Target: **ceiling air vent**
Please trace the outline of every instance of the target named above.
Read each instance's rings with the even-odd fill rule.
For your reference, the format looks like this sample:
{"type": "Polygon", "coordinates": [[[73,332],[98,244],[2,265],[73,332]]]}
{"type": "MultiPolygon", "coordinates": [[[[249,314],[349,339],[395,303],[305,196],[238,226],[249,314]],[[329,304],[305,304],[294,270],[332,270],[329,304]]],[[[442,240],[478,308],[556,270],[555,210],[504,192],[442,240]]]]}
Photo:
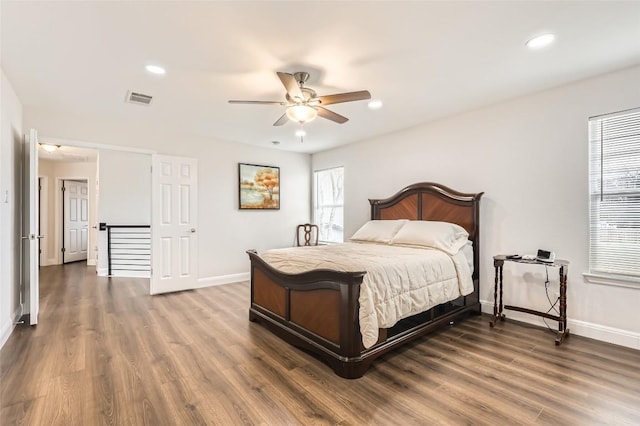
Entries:
{"type": "Polygon", "coordinates": [[[152,100],[152,96],[147,95],[131,91],[128,91],[126,101],[132,103],[142,105],[148,105],[150,104],[152,100]]]}

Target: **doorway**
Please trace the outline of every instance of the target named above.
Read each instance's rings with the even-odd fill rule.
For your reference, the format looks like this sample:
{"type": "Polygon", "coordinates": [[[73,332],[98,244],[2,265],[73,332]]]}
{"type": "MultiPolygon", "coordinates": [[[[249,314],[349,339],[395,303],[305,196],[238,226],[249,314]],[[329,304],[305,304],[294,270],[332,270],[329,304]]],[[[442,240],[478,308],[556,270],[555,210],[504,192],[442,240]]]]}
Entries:
{"type": "Polygon", "coordinates": [[[73,180],[63,179],[61,188],[62,192],[62,236],[63,234],[61,252],[63,264],[67,263],[87,260],[89,228],[89,205],[88,180],[73,180]]]}
{"type": "Polygon", "coordinates": [[[165,220],[162,224],[166,229],[171,224],[172,236],[151,233],[163,242],[165,251],[170,257],[165,264],[175,266],[171,271],[178,271],[180,275],[175,277],[164,268],[165,275],[153,275],[164,285],[150,285],[150,293],[177,291],[197,287],[197,279],[197,160],[190,158],[160,156],[150,151],[74,141],[72,145],[67,145],[66,141],[50,139],[42,144],[54,145],[56,149],[47,153],[39,151],[41,171],[49,167],[49,186],[52,190],[49,214],[53,213],[49,229],[54,236],[51,253],[55,258],[45,264],[54,265],[79,260],[86,256],[87,265],[95,265],[97,275],[109,275],[109,241],[105,230],[110,227],[138,225],[150,226],[152,205],[155,212],[154,218],[165,220]],[[80,195],[84,191],[83,187],[77,187],[78,182],[88,185],[89,199],[86,203],[80,195]],[[88,218],[89,223],[74,224],[72,214],[78,219],[88,218]],[[64,186],[66,191],[59,191],[64,186]],[[152,169],[151,162],[156,163],[152,169]]]}
{"type": "Polygon", "coordinates": [[[96,220],[97,192],[97,150],[74,148],[56,144],[56,150],[48,151],[38,148],[38,174],[41,185],[40,192],[40,228],[43,238],[41,242],[42,255],[40,265],[45,266],[62,264],[71,261],[84,261],[89,267],[96,264],[96,230],[92,226],[96,220]]]}

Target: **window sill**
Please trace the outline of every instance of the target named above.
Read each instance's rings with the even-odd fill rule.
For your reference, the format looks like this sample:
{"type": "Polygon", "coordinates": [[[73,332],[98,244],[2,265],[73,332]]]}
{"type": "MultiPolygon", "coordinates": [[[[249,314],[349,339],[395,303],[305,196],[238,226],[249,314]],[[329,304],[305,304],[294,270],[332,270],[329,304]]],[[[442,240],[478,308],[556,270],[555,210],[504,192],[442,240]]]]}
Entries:
{"type": "Polygon", "coordinates": [[[640,289],[640,278],[630,277],[615,276],[611,275],[601,274],[588,273],[584,272],[583,276],[588,283],[597,284],[610,285],[622,287],[640,289]]]}

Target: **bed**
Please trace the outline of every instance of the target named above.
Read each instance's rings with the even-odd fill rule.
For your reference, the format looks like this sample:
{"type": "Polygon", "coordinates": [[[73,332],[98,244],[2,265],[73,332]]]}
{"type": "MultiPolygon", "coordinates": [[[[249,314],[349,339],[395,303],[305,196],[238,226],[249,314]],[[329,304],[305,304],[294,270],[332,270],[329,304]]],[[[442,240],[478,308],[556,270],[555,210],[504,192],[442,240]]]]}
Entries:
{"type": "MultiPolygon", "coordinates": [[[[410,185],[387,199],[370,199],[372,221],[390,222],[399,220],[445,222],[458,225],[466,230],[472,254],[467,254],[470,265],[470,287],[464,294],[438,304],[423,311],[401,319],[392,325],[375,329],[375,341],[365,327],[364,344],[360,321],[361,316],[360,295],[367,270],[340,270],[324,268],[295,273],[288,273],[274,267],[254,250],[247,251],[251,264],[251,302],[249,314],[250,321],[258,322],[287,342],[310,352],[333,369],[337,375],[350,379],[359,378],[365,373],[375,359],[400,345],[424,335],[441,326],[463,318],[472,313],[480,313],[479,294],[479,204],[482,193],[462,193],[440,184],[427,182],[410,185]]],[[[378,244],[374,250],[387,250],[383,244],[378,244]]],[[[411,247],[406,247],[406,256],[412,257],[411,247]]]]}

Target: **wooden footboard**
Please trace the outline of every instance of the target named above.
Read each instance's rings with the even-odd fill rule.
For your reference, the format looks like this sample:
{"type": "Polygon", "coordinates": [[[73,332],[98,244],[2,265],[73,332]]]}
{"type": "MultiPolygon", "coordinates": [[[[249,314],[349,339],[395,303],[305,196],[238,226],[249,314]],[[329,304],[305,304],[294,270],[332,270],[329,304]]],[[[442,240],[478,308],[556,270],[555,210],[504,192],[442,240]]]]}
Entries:
{"type": "Polygon", "coordinates": [[[248,251],[251,262],[251,295],[250,320],[260,322],[289,343],[310,350],[332,367],[337,374],[343,377],[360,377],[365,371],[359,372],[363,362],[361,357],[362,347],[358,316],[358,300],[360,288],[365,272],[343,272],[328,270],[316,270],[301,274],[284,274],[272,268],[261,259],[254,250],[248,251]]]}

